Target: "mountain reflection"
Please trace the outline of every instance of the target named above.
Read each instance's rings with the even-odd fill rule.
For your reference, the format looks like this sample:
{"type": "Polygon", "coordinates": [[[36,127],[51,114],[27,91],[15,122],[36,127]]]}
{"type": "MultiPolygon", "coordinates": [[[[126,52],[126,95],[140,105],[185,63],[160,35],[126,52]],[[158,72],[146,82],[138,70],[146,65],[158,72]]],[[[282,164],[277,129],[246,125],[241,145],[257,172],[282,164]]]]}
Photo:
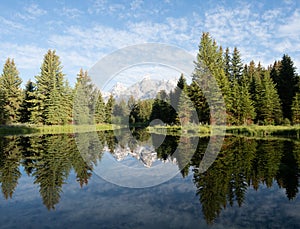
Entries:
{"type": "Polygon", "coordinates": [[[98,139],[101,145],[95,143],[90,133],[81,133],[80,142],[75,142],[74,134],[31,136],[24,136],[2,137],[0,141],[0,180],[2,193],[5,199],[12,198],[19,179],[22,175],[20,169],[23,168],[26,174],[34,178],[34,183],[39,187],[39,191],[44,204],[49,210],[54,209],[56,204],[59,203],[63,185],[65,184],[71,171],[75,172],[77,181],[80,187],[87,185],[95,165],[101,165],[101,158],[104,152],[110,152],[116,160],[121,161],[129,157],[148,167],[152,166],[156,161],[177,163],[183,178],[190,174],[197,189],[197,194],[202,207],[202,211],[207,223],[211,224],[226,207],[236,205],[243,206],[248,187],[252,187],[256,190],[263,184],[270,188],[276,181],[280,188],[285,189],[287,198],[291,200],[295,198],[298,192],[300,169],[300,142],[293,140],[281,140],[259,139],[229,136],[225,138],[222,149],[217,158],[207,171],[203,173],[199,172],[199,166],[208,144],[209,138],[166,136],[151,134],[142,130],[136,130],[131,134],[134,136],[108,131],[98,132],[98,139]],[[77,148],[82,146],[84,141],[88,146],[85,150],[77,148]],[[196,143],[196,153],[193,147],[196,143]]]}

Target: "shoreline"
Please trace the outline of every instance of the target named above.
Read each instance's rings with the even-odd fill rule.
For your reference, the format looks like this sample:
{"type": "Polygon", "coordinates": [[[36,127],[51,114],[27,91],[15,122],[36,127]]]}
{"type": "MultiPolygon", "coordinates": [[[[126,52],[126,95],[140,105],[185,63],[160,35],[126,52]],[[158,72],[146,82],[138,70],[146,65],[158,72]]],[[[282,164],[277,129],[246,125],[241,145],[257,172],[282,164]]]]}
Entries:
{"type": "MultiPolygon", "coordinates": [[[[0,126],[0,136],[19,135],[44,134],[61,134],[76,133],[98,131],[102,131],[118,129],[123,127],[111,124],[83,125],[78,126],[76,125],[28,125],[16,124],[14,125],[4,125],[0,126]]],[[[293,137],[300,138],[300,125],[290,126],[278,126],[268,125],[264,126],[256,125],[250,125],[248,126],[220,126],[220,130],[222,131],[226,130],[226,134],[240,135],[253,136],[263,137],[272,136],[280,136],[293,137]]],[[[211,133],[212,126],[208,125],[194,125],[184,128],[179,127],[181,126],[145,126],[141,125],[132,127],[139,128],[145,128],[148,132],[153,133],[159,134],[182,135],[210,135],[211,133]]],[[[214,128],[218,131],[218,126],[214,128]]]]}

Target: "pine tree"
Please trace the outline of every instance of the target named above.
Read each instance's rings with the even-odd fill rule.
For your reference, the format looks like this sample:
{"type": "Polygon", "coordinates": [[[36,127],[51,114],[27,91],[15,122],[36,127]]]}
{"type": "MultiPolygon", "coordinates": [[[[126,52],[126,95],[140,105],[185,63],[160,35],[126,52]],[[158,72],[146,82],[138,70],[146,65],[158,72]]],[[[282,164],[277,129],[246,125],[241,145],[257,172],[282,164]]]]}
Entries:
{"type": "Polygon", "coordinates": [[[241,102],[241,116],[239,122],[242,124],[252,124],[256,114],[253,100],[251,99],[251,95],[249,91],[248,83],[246,80],[242,80],[241,84],[239,87],[239,95],[241,102]]]}
{"type": "MultiPolygon", "coordinates": [[[[293,99],[298,89],[299,78],[297,74],[296,73],[296,69],[292,60],[289,56],[285,54],[283,56],[279,66],[279,71],[278,76],[278,77],[273,76],[277,87],[279,96],[281,100],[283,112],[283,117],[291,120],[292,116],[292,111],[291,111],[293,99]]],[[[274,72],[278,71],[278,70],[274,69],[273,72],[274,72]]]]}
{"type": "Polygon", "coordinates": [[[225,51],[224,58],[224,69],[226,77],[229,79],[231,78],[230,75],[230,67],[231,59],[230,54],[228,46],[225,51]]]}
{"type": "Polygon", "coordinates": [[[200,86],[207,101],[210,107],[211,114],[214,114],[214,117],[210,117],[210,124],[215,123],[219,117],[224,117],[225,109],[220,106],[222,103],[222,96],[224,99],[226,107],[228,111],[231,105],[230,100],[230,87],[228,78],[226,76],[224,69],[224,64],[223,55],[220,48],[219,48],[214,40],[210,37],[209,33],[203,33],[201,39],[199,46],[199,50],[197,56],[197,60],[195,63],[195,68],[193,76],[193,80],[200,86]],[[216,80],[217,85],[214,86],[211,76],[216,80]],[[220,87],[221,93],[217,93],[216,86],[220,87]],[[213,111],[219,111],[217,112],[211,112],[213,111]]]}
{"type": "Polygon", "coordinates": [[[259,94],[260,98],[259,102],[258,103],[258,109],[257,113],[258,115],[258,119],[262,121],[266,124],[279,124],[282,120],[282,111],[279,97],[274,83],[270,76],[270,72],[265,70],[263,74],[262,81],[262,89],[259,94]]]}
{"type": "Polygon", "coordinates": [[[29,101],[31,101],[35,98],[32,95],[34,91],[34,85],[32,81],[30,80],[26,83],[24,93],[23,93],[24,98],[20,108],[20,119],[19,117],[20,122],[25,123],[29,122],[30,120],[32,107],[32,103],[29,101]]]}
{"type": "Polygon", "coordinates": [[[95,120],[96,124],[103,123],[104,123],[106,117],[105,114],[105,104],[101,93],[100,90],[97,96],[97,99],[95,111],[95,120]]]}
{"type": "Polygon", "coordinates": [[[175,87],[173,94],[172,92],[171,97],[171,104],[174,109],[177,109],[178,107],[179,99],[181,92],[186,85],[187,85],[186,80],[183,74],[181,74],[181,75],[177,83],[176,89],[175,87]]]}
{"type": "Polygon", "coordinates": [[[61,64],[59,57],[55,51],[49,50],[44,57],[42,65],[40,74],[36,77],[36,81],[35,90],[32,95],[34,99],[30,101],[33,105],[33,108],[31,110],[31,122],[39,124],[62,124],[66,122],[65,118],[66,104],[63,98],[64,98],[66,91],[66,82],[65,82],[61,64]]]}
{"type": "Polygon", "coordinates": [[[91,124],[95,123],[94,122],[95,106],[96,100],[98,93],[94,85],[91,81],[90,77],[88,75],[87,71],[84,72],[83,69],[80,69],[75,86],[74,104],[73,107],[73,122],[78,125],[91,124]]]}
{"type": "Polygon", "coordinates": [[[23,95],[20,86],[22,82],[21,78],[19,77],[19,73],[16,67],[15,63],[13,59],[8,58],[5,63],[3,68],[3,72],[0,78],[0,94],[1,98],[0,105],[2,105],[1,113],[1,122],[4,124],[14,123],[18,121],[19,111],[22,100],[23,95]]]}
{"type": "Polygon", "coordinates": [[[292,121],[293,125],[300,124],[300,94],[298,91],[295,96],[293,100],[292,107],[292,121]]]}
{"type": "Polygon", "coordinates": [[[243,65],[240,54],[239,50],[235,47],[232,56],[230,63],[230,73],[231,79],[237,79],[239,83],[240,83],[242,75],[243,65]]]}
{"type": "Polygon", "coordinates": [[[185,86],[181,92],[180,97],[179,95],[178,110],[178,115],[181,125],[184,126],[188,125],[190,122],[190,120],[193,115],[193,104],[190,99],[188,95],[188,93],[187,86],[185,86]]]}
{"type": "Polygon", "coordinates": [[[193,80],[191,84],[188,88],[188,94],[197,112],[197,116],[199,117],[191,117],[192,121],[191,119],[192,122],[196,122],[196,120],[199,120],[199,122],[204,123],[209,123],[210,113],[209,106],[207,102],[199,85],[194,81],[193,80]]]}
{"type": "Polygon", "coordinates": [[[105,122],[110,124],[111,122],[112,124],[112,119],[113,111],[115,103],[115,100],[113,96],[111,94],[106,104],[105,109],[105,122]]]}

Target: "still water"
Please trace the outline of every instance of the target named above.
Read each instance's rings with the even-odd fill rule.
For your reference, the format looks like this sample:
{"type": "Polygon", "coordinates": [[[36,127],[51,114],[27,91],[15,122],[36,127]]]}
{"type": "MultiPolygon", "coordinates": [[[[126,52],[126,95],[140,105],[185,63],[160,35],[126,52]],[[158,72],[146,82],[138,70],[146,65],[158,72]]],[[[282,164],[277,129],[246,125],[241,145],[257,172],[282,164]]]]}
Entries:
{"type": "MultiPolygon", "coordinates": [[[[300,169],[300,140],[278,138],[258,139],[239,136],[226,136],[221,150],[213,164],[204,173],[198,170],[210,137],[185,137],[167,136],[151,135],[143,131],[137,131],[132,134],[139,144],[135,144],[126,136],[117,136],[112,132],[98,132],[97,136],[101,146],[91,152],[83,152],[73,134],[32,136],[19,136],[1,137],[0,142],[0,181],[2,195],[0,199],[0,228],[169,228],[300,228],[300,202],[298,194],[300,169]],[[144,188],[131,188],[119,186],[103,179],[98,169],[107,167],[108,161],[130,167],[148,171],[159,166],[168,166],[174,170],[175,166],[179,172],[170,179],[155,186],[144,188]],[[180,145],[184,145],[187,149],[197,141],[196,149],[193,155],[173,154],[180,145]],[[157,139],[163,139],[158,144],[157,139]]],[[[88,145],[87,151],[95,146],[89,133],[81,134],[80,140],[88,145]]],[[[115,174],[107,168],[106,173],[115,174]]],[[[134,181],[135,177],[129,178],[134,181]]]]}

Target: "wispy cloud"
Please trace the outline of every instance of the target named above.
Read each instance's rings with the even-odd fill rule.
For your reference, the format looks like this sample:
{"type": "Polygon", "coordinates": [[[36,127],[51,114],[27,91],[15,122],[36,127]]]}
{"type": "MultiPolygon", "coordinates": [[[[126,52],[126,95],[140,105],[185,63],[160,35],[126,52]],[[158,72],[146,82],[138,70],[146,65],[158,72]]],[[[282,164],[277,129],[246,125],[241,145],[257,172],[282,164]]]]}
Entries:
{"type": "Polygon", "coordinates": [[[277,34],[281,37],[285,37],[287,36],[292,38],[296,38],[300,39],[300,23],[299,25],[300,19],[300,10],[295,10],[293,14],[290,17],[286,18],[285,23],[279,26],[278,31],[279,33],[277,34]]]}
{"type": "Polygon", "coordinates": [[[76,18],[83,14],[84,13],[80,10],[76,8],[69,8],[63,7],[61,11],[61,15],[64,16],[65,16],[72,19],[76,18]]]}
{"type": "Polygon", "coordinates": [[[7,19],[1,16],[0,17],[0,23],[1,33],[8,33],[15,30],[24,30],[24,25],[20,23],[7,19]]]}
{"type": "Polygon", "coordinates": [[[46,14],[47,12],[47,11],[41,8],[36,4],[32,4],[30,5],[25,7],[23,11],[16,14],[17,17],[23,20],[32,20],[37,18],[41,16],[46,14]]]}

